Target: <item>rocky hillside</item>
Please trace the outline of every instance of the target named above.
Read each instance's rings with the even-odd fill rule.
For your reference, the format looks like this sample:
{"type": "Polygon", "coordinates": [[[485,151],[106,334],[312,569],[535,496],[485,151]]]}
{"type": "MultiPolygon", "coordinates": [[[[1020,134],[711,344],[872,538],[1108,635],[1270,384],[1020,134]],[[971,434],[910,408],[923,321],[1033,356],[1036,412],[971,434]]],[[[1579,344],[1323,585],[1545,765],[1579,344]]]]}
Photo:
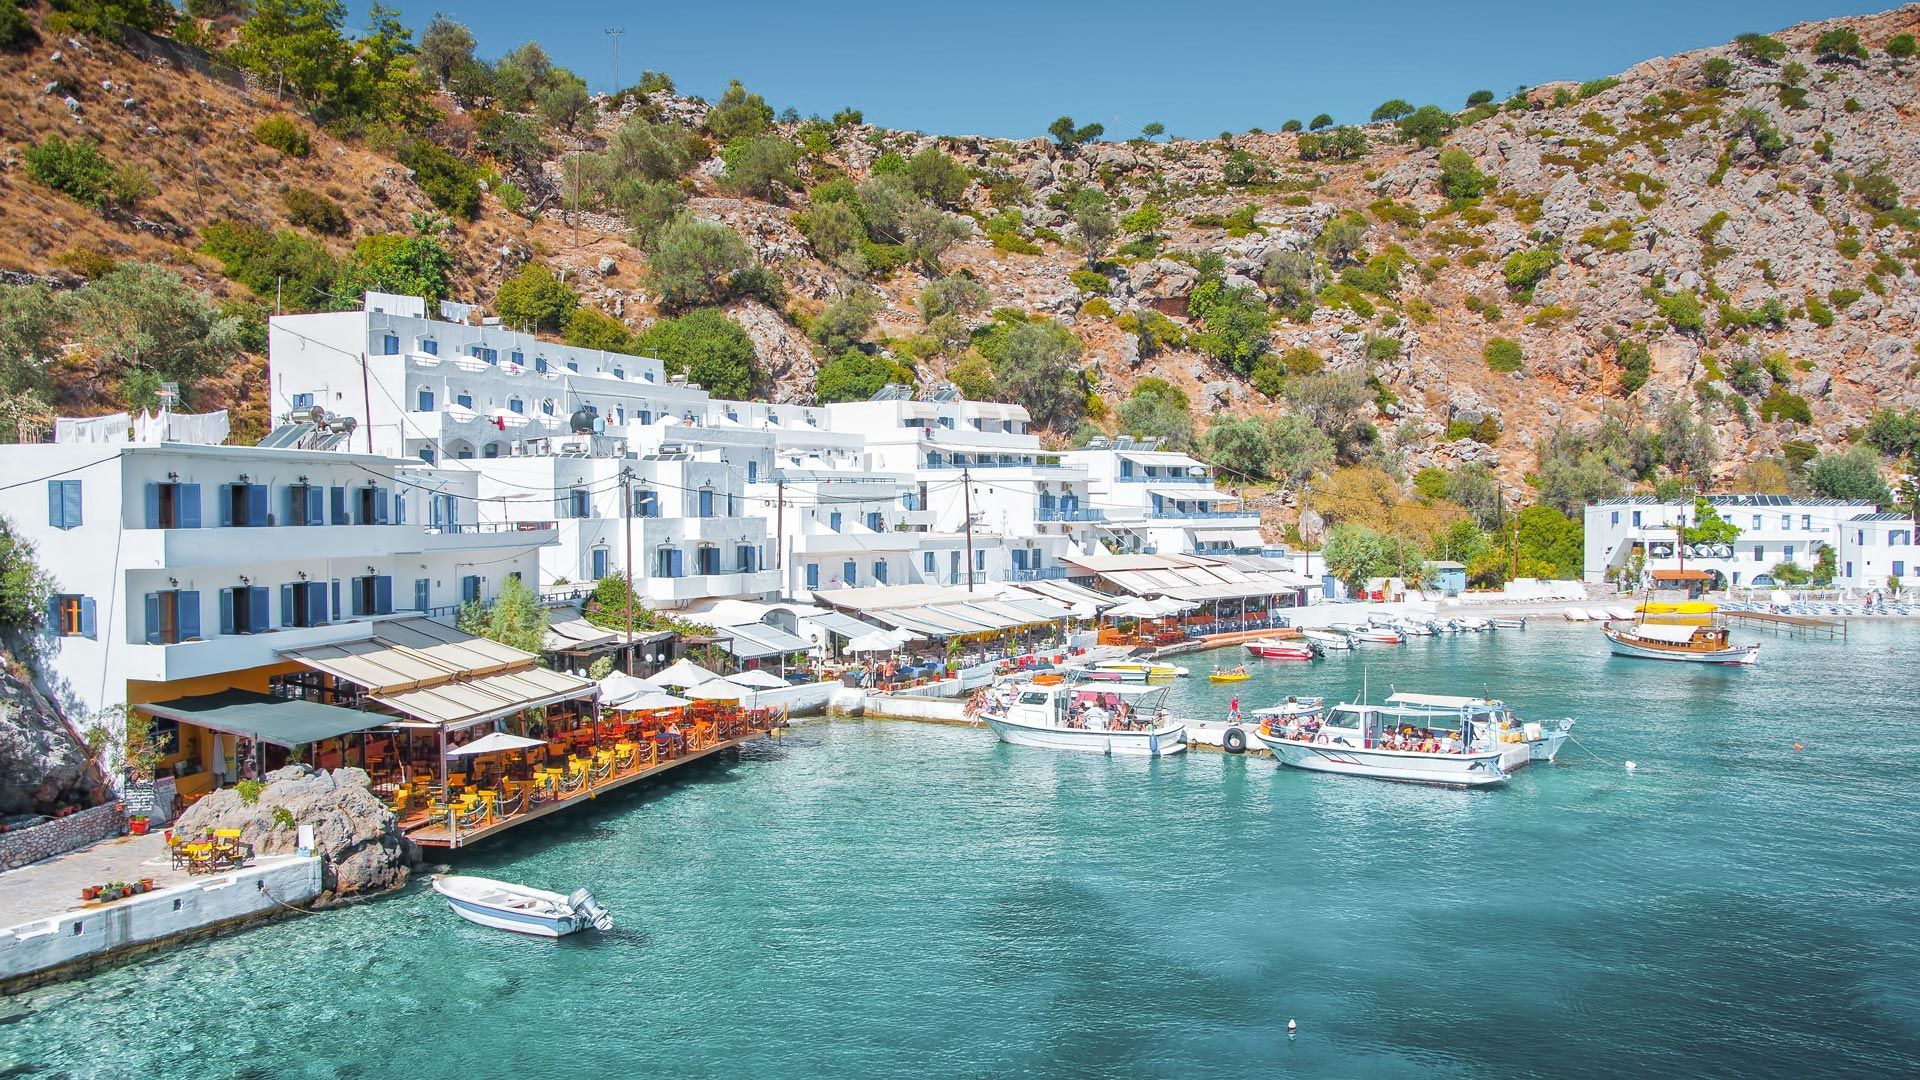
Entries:
{"type": "MultiPolygon", "coordinates": [[[[759,393],[777,401],[811,399],[824,350],[802,329],[832,302],[871,287],[882,302],[866,348],[940,378],[971,355],[965,347],[928,347],[919,293],[942,274],[968,273],[990,294],[969,316],[976,328],[998,307],[1057,318],[1082,344],[1092,423],[1110,429],[1138,379],[1157,375],[1185,390],[1199,431],[1220,414],[1280,414],[1298,406],[1279,391],[1290,376],[1319,366],[1367,375],[1379,414],[1373,452],[1399,470],[1485,461],[1516,491],[1549,432],[1609,414],[1652,418],[1673,400],[1713,426],[1718,455],[1687,457],[1728,481],[1759,456],[1839,447],[1878,407],[1920,404],[1920,202],[1920,61],[1890,57],[1887,43],[1920,30],[1920,5],[1883,14],[1793,27],[1764,40],[1646,61],[1612,79],[1537,87],[1511,100],[1344,131],[1251,133],[1217,141],[1021,142],[783,121],[773,131],[803,147],[791,177],[755,198],[739,194],[711,134],[679,181],[689,212],[733,229],[784,285],[784,299],[726,302],[755,344],[759,393]],[[966,234],[931,262],[876,269],[823,258],[807,230],[822,183],[856,181],[935,144],[967,168],[966,186],[945,203],[966,234]],[[1195,317],[1191,294],[1209,281],[1258,299],[1265,313],[1251,332],[1195,317]],[[1090,187],[1105,193],[1123,227],[1088,258],[1073,200],[1090,187]],[[1853,30],[1858,52],[1830,36],[1853,30]]],[[[244,294],[199,247],[210,224],[233,219],[292,230],[287,189],[318,190],[343,208],[346,227],[320,242],[343,255],[358,235],[406,229],[408,215],[431,208],[410,170],[385,154],[311,127],[312,152],[290,158],[255,139],[259,122],[284,110],[267,91],[243,88],[96,39],[46,36],[0,64],[0,270],[73,284],[111,259],[167,263],[216,296],[244,294]],[[52,133],[96,137],[109,158],[146,167],[156,190],[133,211],[101,214],[33,182],[21,165],[26,147],[52,133]]],[[[559,269],[584,300],[639,330],[662,314],[662,293],[623,215],[580,210],[567,174],[637,114],[700,134],[709,106],[662,91],[590,111],[581,131],[551,137],[544,165],[502,170],[536,207],[516,214],[492,191],[449,235],[461,297],[485,301],[526,260],[559,269]]],[[[232,404],[260,423],[260,357],[204,387],[202,404],[232,404]]],[[[469,138],[476,106],[442,93],[435,139],[484,164],[488,155],[469,138]]],[[[82,363],[61,388],[62,409],[107,408],[111,390],[88,382],[82,363]]]]}

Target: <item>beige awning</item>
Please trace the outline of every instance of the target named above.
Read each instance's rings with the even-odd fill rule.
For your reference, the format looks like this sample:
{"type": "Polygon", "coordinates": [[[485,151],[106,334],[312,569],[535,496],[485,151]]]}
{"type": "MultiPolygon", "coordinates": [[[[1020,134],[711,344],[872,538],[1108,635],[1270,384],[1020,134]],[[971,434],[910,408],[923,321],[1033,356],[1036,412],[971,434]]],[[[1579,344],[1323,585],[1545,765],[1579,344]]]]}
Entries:
{"type": "Polygon", "coordinates": [[[590,693],[594,684],[560,672],[535,667],[521,671],[450,682],[432,687],[392,694],[371,694],[371,699],[433,726],[459,728],[516,714],[524,710],[575,699],[590,693]]]}

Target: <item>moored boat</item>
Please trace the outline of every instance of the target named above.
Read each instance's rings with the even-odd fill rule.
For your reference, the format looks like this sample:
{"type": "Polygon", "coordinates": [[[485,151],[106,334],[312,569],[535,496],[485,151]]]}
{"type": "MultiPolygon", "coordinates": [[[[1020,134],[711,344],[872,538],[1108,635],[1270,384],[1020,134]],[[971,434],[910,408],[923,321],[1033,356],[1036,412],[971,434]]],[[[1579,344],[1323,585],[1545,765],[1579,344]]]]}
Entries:
{"type": "Polygon", "coordinates": [[[1318,656],[1318,648],[1314,643],[1305,639],[1264,638],[1243,643],[1243,647],[1250,655],[1264,659],[1311,660],[1318,656]]]}
{"type": "Polygon", "coordinates": [[[1251,677],[1250,673],[1243,665],[1234,669],[1217,669],[1209,674],[1209,681],[1219,683],[1245,681],[1251,677]]]}
{"type": "Polygon", "coordinates": [[[1636,658],[1731,665],[1749,665],[1757,663],[1759,644],[1733,645],[1729,631],[1724,625],[1693,625],[1658,623],[1609,623],[1602,628],[1614,655],[1636,658]]]}
{"type": "Polygon", "coordinates": [[[1520,720],[1502,701],[1473,697],[1396,692],[1385,700],[1396,718],[1422,722],[1423,727],[1459,730],[1464,721],[1491,723],[1495,728],[1494,740],[1503,745],[1525,744],[1529,750],[1528,761],[1552,762],[1568,738],[1574,722],[1571,718],[1562,718],[1556,726],[1520,720]]]}
{"type": "Polygon", "coordinates": [[[1494,629],[1512,629],[1523,630],[1527,629],[1527,617],[1496,617],[1490,621],[1494,629]]]}
{"type": "Polygon", "coordinates": [[[1166,663],[1130,660],[1109,660],[1095,663],[1086,672],[1086,678],[1098,681],[1133,683],[1154,683],[1169,682],[1188,673],[1186,668],[1166,663]]]}
{"type": "Polygon", "coordinates": [[[1305,770],[1443,786],[1476,788],[1495,786],[1508,781],[1510,769],[1531,758],[1528,748],[1499,744],[1496,725],[1476,717],[1463,716],[1460,731],[1415,726],[1399,707],[1345,704],[1334,707],[1322,718],[1309,717],[1282,723],[1266,722],[1256,732],[1256,738],[1284,765],[1305,770]]]}
{"type": "Polygon", "coordinates": [[[1350,650],[1355,648],[1352,638],[1344,632],[1334,629],[1307,628],[1301,631],[1303,637],[1324,649],[1343,650],[1350,650]]]}
{"type": "Polygon", "coordinates": [[[461,918],[482,926],[536,936],[559,937],[590,927],[602,930],[612,929],[612,918],[584,887],[566,895],[488,878],[468,875],[436,875],[430,885],[461,918]]]}
{"type": "Polygon", "coordinates": [[[1166,756],[1186,750],[1186,726],[1168,719],[1160,704],[1169,688],[1109,684],[1047,685],[1020,683],[977,698],[978,715],[1003,742],[1026,747],[1126,755],[1166,756]]]}
{"type": "Polygon", "coordinates": [[[1400,644],[1404,637],[1394,628],[1357,624],[1342,624],[1335,627],[1345,632],[1354,640],[1383,644],[1400,644]]]}

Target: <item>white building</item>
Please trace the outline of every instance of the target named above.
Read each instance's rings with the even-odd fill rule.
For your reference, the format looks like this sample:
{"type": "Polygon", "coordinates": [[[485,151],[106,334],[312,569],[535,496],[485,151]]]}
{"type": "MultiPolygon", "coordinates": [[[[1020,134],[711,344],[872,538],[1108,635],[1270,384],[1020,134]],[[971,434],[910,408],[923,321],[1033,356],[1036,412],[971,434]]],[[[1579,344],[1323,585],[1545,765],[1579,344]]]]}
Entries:
{"type": "Polygon", "coordinates": [[[1154,440],[1136,440],[1123,436],[1110,440],[1098,438],[1086,448],[1061,455],[1064,462],[1084,469],[1089,479],[1088,490],[1101,515],[1104,532],[1113,538],[1116,550],[1124,552],[1174,554],[1257,554],[1269,549],[1260,532],[1260,515],[1244,508],[1239,497],[1216,487],[1213,467],[1184,453],[1156,450],[1154,440]]]}
{"type": "MultiPolygon", "coordinates": [[[[443,477],[386,457],[334,451],[164,443],[151,445],[21,445],[0,447],[0,470],[10,478],[37,479],[10,499],[7,514],[55,585],[47,616],[46,668],[53,693],[79,722],[108,708],[234,689],[266,692],[270,677],[299,669],[283,656],[290,651],[365,640],[381,620],[426,614],[448,620],[462,600],[491,600],[510,575],[531,580],[538,568],[538,550],[556,537],[551,517],[504,528],[478,522],[472,477],[443,477]]],[[[203,749],[187,739],[163,765],[190,759],[203,749]]]]}
{"type": "Polygon", "coordinates": [[[271,410],[275,417],[311,407],[355,418],[360,430],[348,449],[425,461],[504,458],[526,439],[570,434],[569,418],[584,409],[611,428],[670,417],[699,420],[707,414],[708,395],[702,390],[668,378],[660,360],[550,343],[497,325],[476,325],[427,317],[426,304],[418,298],[369,293],[362,311],[281,316],[269,320],[271,410]]]}
{"type": "Polygon", "coordinates": [[[1783,561],[1813,571],[1823,548],[1835,549],[1835,585],[1842,588],[1878,588],[1920,560],[1915,550],[1910,518],[1878,514],[1875,505],[1863,501],[1769,495],[1714,495],[1706,498],[1720,518],[1741,530],[1729,544],[1689,545],[1678,531],[1697,524],[1693,499],[1665,503],[1647,495],[1591,503],[1585,508],[1584,577],[1589,583],[1618,579],[1638,565],[1644,575],[1659,570],[1696,569],[1719,575],[1714,587],[1768,587],[1776,584],[1770,571],[1783,561]]]}

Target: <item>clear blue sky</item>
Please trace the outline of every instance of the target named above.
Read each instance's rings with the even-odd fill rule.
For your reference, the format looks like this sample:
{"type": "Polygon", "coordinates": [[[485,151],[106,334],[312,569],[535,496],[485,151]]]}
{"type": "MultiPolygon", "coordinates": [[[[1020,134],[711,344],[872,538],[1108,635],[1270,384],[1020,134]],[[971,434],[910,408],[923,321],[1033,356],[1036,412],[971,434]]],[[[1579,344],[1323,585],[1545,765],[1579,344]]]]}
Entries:
{"type": "MultiPolygon", "coordinates": [[[[910,1],[628,3],[607,0],[444,0],[443,12],[472,28],[489,59],[532,39],[601,91],[613,77],[607,27],[624,27],[618,50],[623,83],[649,67],[672,75],[681,91],[713,98],[736,76],[779,108],[828,115],[845,104],[860,108],[869,121],[900,129],[1013,137],[1039,135],[1058,114],[1106,124],[1109,136],[1127,137],[1156,119],[1180,136],[1207,137],[1329,112],[1340,122],[1363,120],[1377,103],[1392,97],[1459,108],[1470,91],[1484,87],[1504,96],[1518,85],[1602,77],[1652,57],[1725,42],[1742,31],[1771,31],[1802,21],[1884,10],[1896,5],[1810,0],[1620,0],[1592,3],[1493,0],[1477,3],[1214,0],[1115,0],[1083,4],[996,0],[935,4],[910,1]]],[[[407,0],[402,14],[418,30],[435,12],[431,4],[407,0]]]]}

